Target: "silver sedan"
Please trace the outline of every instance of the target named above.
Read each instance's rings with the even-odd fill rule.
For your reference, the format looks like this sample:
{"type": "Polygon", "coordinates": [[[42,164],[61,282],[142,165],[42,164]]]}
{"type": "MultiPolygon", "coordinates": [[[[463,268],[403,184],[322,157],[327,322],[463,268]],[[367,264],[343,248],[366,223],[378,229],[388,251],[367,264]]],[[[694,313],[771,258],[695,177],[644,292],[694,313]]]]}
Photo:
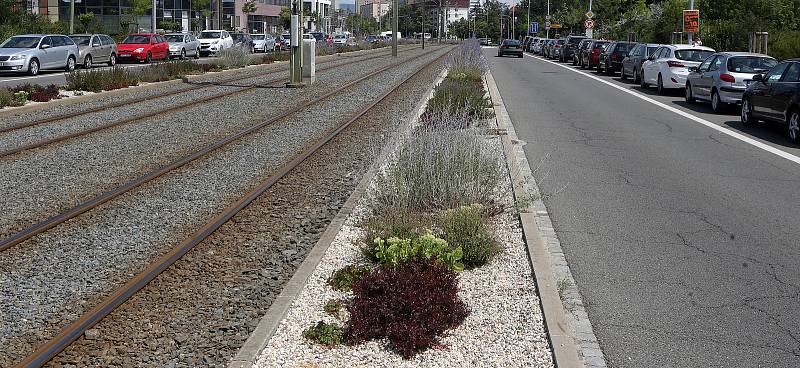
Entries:
{"type": "Polygon", "coordinates": [[[116,43],[109,35],[95,34],[76,34],[68,36],[78,45],[79,51],[78,62],[85,68],[91,68],[94,64],[101,63],[105,63],[110,66],[116,65],[117,47],[116,43]]]}
{"type": "Polygon", "coordinates": [[[191,56],[195,58],[200,58],[200,43],[192,34],[186,33],[174,33],[172,34],[166,34],[164,37],[168,43],[169,47],[169,57],[175,58],[186,59],[187,56],[191,56]]]}
{"type": "Polygon", "coordinates": [[[692,103],[697,100],[710,101],[713,112],[722,113],[728,105],[741,103],[742,96],[748,84],[752,80],[753,76],[767,71],[777,64],[776,60],[768,55],[739,52],[719,52],[711,55],[696,67],[690,67],[685,89],[685,99],[687,103],[692,103]]]}
{"type": "Polygon", "coordinates": [[[253,42],[254,46],[253,47],[255,52],[262,52],[275,51],[275,39],[271,35],[265,34],[255,34],[251,35],[253,42]]]}

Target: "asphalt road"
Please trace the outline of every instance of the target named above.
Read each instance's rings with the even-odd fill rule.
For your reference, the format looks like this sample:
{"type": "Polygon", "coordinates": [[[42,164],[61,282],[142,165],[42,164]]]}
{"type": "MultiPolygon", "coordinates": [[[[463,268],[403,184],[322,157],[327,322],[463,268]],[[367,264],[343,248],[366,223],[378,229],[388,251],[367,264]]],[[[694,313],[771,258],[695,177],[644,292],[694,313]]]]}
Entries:
{"type": "MultiPolygon", "coordinates": [[[[0,87],[8,87],[10,88],[27,83],[45,86],[50,84],[63,85],[66,83],[66,75],[68,74],[63,71],[43,70],[36,76],[30,76],[20,73],[0,72],[0,87]]],[[[142,68],[148,64],[140,63],[121,63],[117,66],[128,68],[133,68],[137,69],[142,68]]],[[[197,60],[198,63],[209,63],[213,58],[206,57],[197,60]]],[[[97,65],[92,69],[101,69],[110,68],[97,65]]]]}
{"type": "Polygon", "coordinates": [[[706,105],[685,106],[680,90],[672,96],[659,96],[612,77],[598,77],[678,110],[672,111],[618,89],[564,67],[526,55],[523,59],[494,57],[496,49],[485,49],[493,74],[526,153],[545,196],[545,202],[610,367],[799,367],[800,359],[800,164],[774,152],[800,156],[800,147],[786,143],[782,126],[763,124],[750,128],[741,126],[736,110],[727,115],[714,115],[706,105]],[[691,115],[709,121],[713,126],[754,139],[760,148],[690,119],[691,115]]]}

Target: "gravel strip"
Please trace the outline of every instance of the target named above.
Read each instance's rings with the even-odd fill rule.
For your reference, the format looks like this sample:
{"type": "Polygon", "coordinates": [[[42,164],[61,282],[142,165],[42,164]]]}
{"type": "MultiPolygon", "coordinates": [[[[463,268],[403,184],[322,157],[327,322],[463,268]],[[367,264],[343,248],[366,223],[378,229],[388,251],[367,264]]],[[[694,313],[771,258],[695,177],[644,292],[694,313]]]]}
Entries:
{"type": "MultiPolygon", "coordinates": [[[[334,271],[349,264],[364,262],[358,243],[365,235],[357,225],[366,213],[366,207],[363,201],[348,219],[296,300],[292,304],[282,322],[257,361],[256,367],[462,367],[466,366],[485,367],[553,367],[552,356],[543,322],[539,301],[518,219],[513,210],[510,177],[506,175],[506,179],[498,193],[505,193],[499,200],[508,209],[493,219],[491,226],[504,251],[483,267],[462,272],[459,278],[460,297],[471,308],[471,313],[461,326],[447,333],[441,342],[445,348],[430,349],[407,360],[386,349],[387,341],[372,341],[352,347],[327,348],[307,341],[301,332],[317,321],[342,323],[324,312],[323,306],[328,300],[347,298],[347,294],[332,290],[325,282],[334,271]]],[[[498,155],[503,155],[499,139],[490,139],[498,155]]]]}
{"type": "MultiPolygon", "coordinates": [[[[22,153],[0,160],[0,193],[4,210],[0,215],[0,236],[5,236],[47,216],[60,212],[92,196],[108,190],[205,145],[257,122],[261,122],[369,72],[395,62],[389,57],[354,63],[349,60],[339,67],[319,75],[317,84],[305,89],[262,88],[227,97],[167,116],[158,116],[60,143],[22,153]],[[261,109],[254,108],[256,101],[276,101],[261,109]]],[[[421,54],[419,49],[400,56],[413,58],[421,54]]]]}
{"type": "Polygon", "coordinates": [[[23,245],[0,254],[0,268],[7,270],[0,278],[0,345],[6,346],[0,361],[3,365],[31,347],[81,313],[101,297],[145,267],[148,262],[178,242],[261,179],[265,177],[326,129],[338,123],[329,116],[341,116],[355,110],[362,104],[433,56],[428,55],[411,61],[360,84],[350,92],[326,104],[324,108],[312,108],[291,119],[259,132],[158,179],[60,227],[36,237],[23,245]]]}

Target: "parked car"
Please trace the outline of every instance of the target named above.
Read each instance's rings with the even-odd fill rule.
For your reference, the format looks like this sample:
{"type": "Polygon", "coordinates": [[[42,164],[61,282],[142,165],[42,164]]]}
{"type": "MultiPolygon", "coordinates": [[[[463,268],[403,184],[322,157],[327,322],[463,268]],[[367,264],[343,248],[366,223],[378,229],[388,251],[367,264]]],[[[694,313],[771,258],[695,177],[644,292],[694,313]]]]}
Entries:
{"type": "Polygon", "coordinates": [[[767,72],[779,62],[768,55],[737,52],[714,53],[696,67],[689,67],[689,74],[687,78],[685,89],[685,99],[687,103],[693,103],[697,100],[710,101],[714,113],[722,113],[729,104],[740,103],[748,82],[752,80],[755,75],[767,72]]]}
{"type": "Polygon", "coordinates": [[[527,47],[524,49],[525,51],[533,53],[534,52],[534,48],[536,44],[540,43],[542,39],[538,37],[533,37],[535,38],[532,38],[527,47]]]}
{"type": "Polygon", "coordinates": [[[594,40],[586,38],[580,41],[573,54],[573,65],[578,66],[583,66],[583,55],[587,52],[588,48],[594,40]]]}
{"type": "Polygon", "coordinates": [[[281,49],[284,50],[289,50],[291,47],[291,35],[288,33],[284,33],[280,35],[281,45],[281,49]]]}
{"type": "Polygon", "coordinates": [[[120,61],[125,61],[129,60],[139,62],[151,63],[154,60],[166,60],[169,56],[169,46],[164,37],[158,34],[145,33],[129,34],[123,41],[118,44],[118,57],[120,61]]]}
{"type": "Polygon", "coordinates": [[[544,46],[547,39],[539,39],[534,45],[532,49],[532,51],[534,54],[541,55],[542,53],[543,46],[544,46]]]}
{"type": "Polygon", "coordinates": [[[197,37],[200,44],[200,51],[202,56],[217,54],[227,48],[233,47],[234,41],[230,34],[224,30],[207,30],[201,32],[197,37]]]}
{"type": "Polygon", "coordinates": [[[74,71],[79,53],[78,47],[73,40],[66,36],[54,34],[49,35],[43,34],[27,34],[10,37],[0,45],[0,71],[21,72],[36,76],[42,69],[62,69],[68,71],[74,71]]]}
{"type": "Polygon", "coordinates": [[[326,39],[326,34],[323,32],[310,32],[311,35],[315,38],[317,43],[324,43],[326,39]]]}
{"type": "Polygon", "coordinates": [[[788,59],[776,65],[765,74],[756,74],[744,93],[742,99],[741,119],[743,123],[748,124],[761,120],[786,124],[788,140],[793,143],[798,143],[800,134],[800,59],[788,59]]]}
{"type": "Polygon", "coordinates": [[[528,51],[530,46],[532,43],[534,39],[534,37],[532,36],[525,36],[522,42],[522,47],[523,51],[528,51]]]}
{"type": "Polygon", "coordinates": [[[568,62],[573,60],[573,56],[578,45],[581,41],[587,38],[586,36],[575,35],[571,35],[566,38],[563,48],[561,52],[560,61],[563,62],[568,62]]]}
{"type": "Polygon", "coordinates": [[[584,69],[597,67],[599,61],[599,57],[605,48],[609,43],[609,41],[601,40],[593,40],[587,47],[586,51],[582,53],[582,62],[581,67],[584,69]]]}
{"type": "Polygon", "coordinates": [[[557,40],[558,39],[551,39],[546,43],[544,47],[544,52],[543,56],[550,59],[553,52],[554,45],[556,44],[557,40]]]}
{"type": "Polygon", "coordinates": [[[619,41],[611,43],[605,48],[599,57],[598,68],[598,73],[604,73],[608,75],[614,75],[616,72],[621,70],[622,62],[629,52],[636,44],[632,42],[619,41]]]}
{"type": "Polygon", "coordinates": [[[504,39],[501,44],[498,48],[498,52],[497,56],[500,57],[507,55],[513,55],[519,58],[523,58],[523,52],[521,46],[521,42],[517,40],[511,39],[504,39]]]}
{"type": "Polygon", "coordinates": [[[269,51],[275,51],[276,47],[276,41],[274,37],[268,34],[253,34],[252,37],[254,45],[254,51],[259,52],[263,52],[265,53],[269,51]]]}
{"type": "Polygon", "coordinates": [[[104,63],[113,67],[116,63],[117,48],[116,43],[112,38],[106,35],[96,34],[75,34],[69,36],[78,47],[79,53],[77,60],[83,67],[88,69],[98,63],[104,63]]]}
{"type": "Polygon", "coordinates": [[[659,94],[663,94],[666,89],[670,89],[685,88],[687,78],[689,73],[688,68],[697,66],[709,56],[715,52],[712,48],[702,46],[684,45],[663,45],[656,50],[642,65],[642,77],[640,81],[641,88],[646,88],[652,84],[656,84],[659,94]]]}
{"type": "Polygon", "coordinates": [[[378,43],[381,41],[379,37],[376,35],[369,35],[365,37],[365,41],[368,43],[378,43]]]}
{"type": "Polygon", "coordinates": [[[629,52],[627,57],[622,62],[622,67],[620,72],[621,76],[621,79],[625,80],[630,75],[635,83],[640,83],[641,67],[644,62],[661,45],[657,44],[653,44],[639,43],[629,52]]]}
{"type": "Polygon", "coordinates": [[[334,35],[333,39],[333,43],[336,45],[353,45],[356,43],[354,38],[348,34],[342,33],[338,33],[334,35]]]}
{"type": "Polygon", "coordinates": [[[488,46],[492,44],[492,42],[490,38],[480,38],[480,44],[483,46],[488,46]]]}
{"type": "Polygon", "coordinates": [[[561,39],[558,39],[551,45],[549,57],[551,59],[560,59],[561,53],[562,50],[567,39],[563,38],[559,38],[561,39]]]}
{"type": "Polygon", "coordinates": [[[195,58],[200,58],[200,43],[191,33],[174,33],[164,35],[169,47],[169,53],[170,57],[177,57],[181,59],[186,59],[188,55],[190,55],[195,58]]]}
{"type": "Polygon", "coordinates": [[[255,53],[254,42],[250,35],[246,33],[237,32],[229,34],[233,40],[233,47],[241,47],[247,50],[251,53],[255,53]]]}

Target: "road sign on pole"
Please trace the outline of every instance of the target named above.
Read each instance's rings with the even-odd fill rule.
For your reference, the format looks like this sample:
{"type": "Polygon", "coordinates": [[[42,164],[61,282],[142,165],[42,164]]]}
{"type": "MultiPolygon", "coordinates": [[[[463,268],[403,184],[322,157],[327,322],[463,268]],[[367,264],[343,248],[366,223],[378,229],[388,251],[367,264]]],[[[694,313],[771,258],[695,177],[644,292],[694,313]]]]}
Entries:
{"type": "Polygon", "coordinates": [[[546,21],[545,24],[545,29],[547,30],[551,29],[551,23],[550,21],[546,21]]]}
{"type": "Polygon", "coordinates": [[[594,21],[590,19],[588,19],[584,21],[585,28],[589,29],[593,29],[595,25],[594,21]]]}
{"type": "Polygon", "coordinates": [[[684,27],[683,31],[687,33],[689,32],[694,33],[699,32],[699,10],[683,10],[684,27]]]}
{"type": "Polygon", "coordinates": [[[595,14],[590,10],[589,11],[588,10],[586,14],[585,12],[585,16],[589,19],[593,18],[595,14]]]}
{"type": "Polygon", "coordinates": [[[532,33],[538,33],[539,31],[539,23],[537,22],[532,22],[529,27],[529,34],[532,33]]]}

